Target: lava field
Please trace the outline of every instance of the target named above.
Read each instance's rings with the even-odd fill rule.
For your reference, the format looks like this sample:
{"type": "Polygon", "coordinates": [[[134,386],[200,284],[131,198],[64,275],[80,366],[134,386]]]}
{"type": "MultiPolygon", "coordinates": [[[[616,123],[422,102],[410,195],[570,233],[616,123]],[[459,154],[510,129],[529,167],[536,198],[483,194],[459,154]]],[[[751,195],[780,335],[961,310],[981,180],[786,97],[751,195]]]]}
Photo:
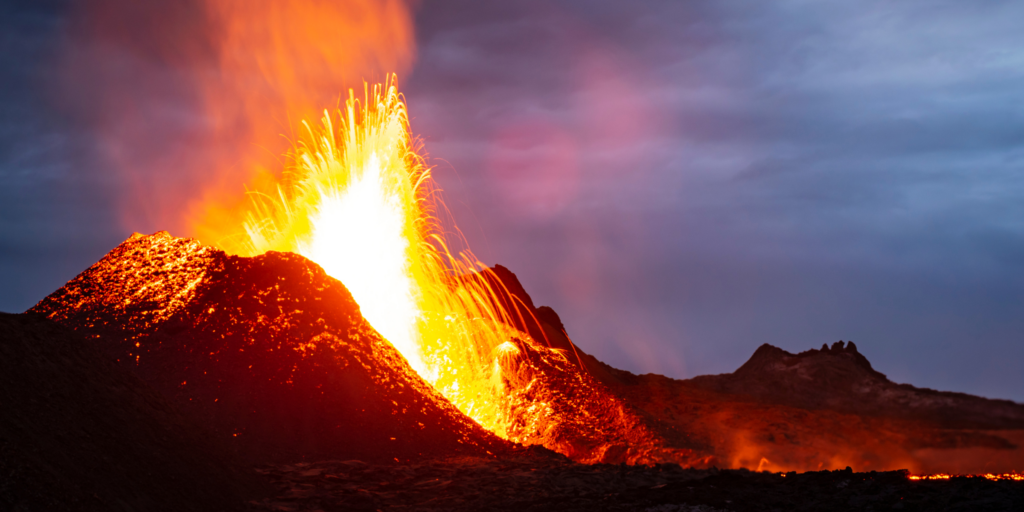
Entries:
{"type": "Polygon", "coordinates": [[[511,271],[500,266],[477,278],[498,280],[508,309],[520,308],[519,338],[508,340],[489,362],[504,396],[500,409],[508,425],[503,437],[484,429],[426,382],[364,318],[345,286],[301,255],[273,252],[247,259],[162,233],[131,237],[90,268],[25,313],[0,316],[0,396],[6,412],[0,418],[0,508],[7,510],[636,510],[667,511],[834,510],[1024,510],[1024,480],[970,477],[918,481],[916,474],[1010,474],[1024,467],[1024,405],[897,384],[876,371],[853,343],[839,342],[795,355],[765,344],[735,373],[682,380],[623,372],[596,360],[575,343],[553,309],[537,307],[511,271]]]}

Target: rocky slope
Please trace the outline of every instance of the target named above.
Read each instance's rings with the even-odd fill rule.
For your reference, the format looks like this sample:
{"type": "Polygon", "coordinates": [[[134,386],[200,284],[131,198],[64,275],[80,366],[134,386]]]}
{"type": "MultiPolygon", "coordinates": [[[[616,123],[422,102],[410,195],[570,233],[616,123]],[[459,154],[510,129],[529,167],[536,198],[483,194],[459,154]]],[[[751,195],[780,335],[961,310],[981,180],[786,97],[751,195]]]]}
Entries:
{"type": "MultiPolygon", "coordinates": [[[[373,461],[459,455],[493,455],[519,449],[478,426],[418,376],[399,353],[366,322],[345,287],[307,259],[291,253],[269,253],[252,258],[234,257],[191,240],[175,238],[163,232],[148,236],[134,236],[27,312],[71,327],[120,364],[180,404],[246,460],[264,462],[350,458],[373,461]]],[[[507,340],[494,355],[504,391],[502,409],[508,421],[507,435],[511,441],[545,446],[583,462],[645,462],[672,461],[690,465],[704,464],[706,456],[683,447],[666,447],[635,410],[623,404],[607,387],[571,362],[572,355],[547,341],[533,304],[527,301],[521,326],[523,337],[507,340]]],[[[495,280],[510,276],[517,291],[530,300],[509,271],[499,268],[498,272],[465,277],[495,280]]]]}
{"type": "Polygon", "coordinates": [[[830,347],[794,355],[770,346],[762,346],[746,364],[732,374],[696,377],[688,380],[675,380],[656,375],[633,375],[596,363],[616,394],[645,413],[652,427],[668,439],[709,450],[726,466],[782,470],[813,470],[851,466],[860,470],[887,470],[905,468],[918,473],[975,473],[1020,471],[1024,466],[1024,404],[931,390],[894,383],[872,369],[866,358],[851,345],[836,344],[830,347]]]}
{"type": "Polygon", "coordinates": [[[233,257],[189,239],[175,238],[162,232],[149,236],[133,235],[100,261],[26,312],[70,327],[124,368],[131,371],[211,428],[218,439],[246,460],[262,462],[355,458],[376,461],[459,454],[484,456],[513,448],[462,414],[415,373],[403,357],[364,320],[347,289],[315,264],[295,254],[271,252],[254,258],[233,257]]]}
{"type": "Polygon", "coordinates": [[[735,373],[678,380],[658,375],[637,375],[606,365],[573,344],[556,313],[549,308],[536,307],[513,273],[498,265],[494,270],[514,299],[507,300],[524,310],[523,318],[536,318],[532,332],[542,332],[546,343],[565,352],[577,368],[601,383],[653,433],[666,453],[676,450],[703,455],[702,464],[772,470],[814,470],[852,466],[860,470],[889,470],[907,468],[920,473],[960,472],[965,473],[1024,471],[1024,404],[896,384],[874,369],[853,343],[840,342],[795,355],[769,345],[762,345],[735,373]]]}
{"type": "Polygon", "coordinates": [[[810,409],[824,409],[865,416],[894,418],[926,422],[948,429],[1024,429],[1024,405],[1005,400],[993,400],[961,393],[943,392],[895,383],[873,369],[867,358],[859,353],[855,344],[839,341],[830,346],[794,354],[767,344],[761,346],[745,364],[731,374],[695,377],[688,382],[693,387],[723,393],[748,396],[760,402],[810,409]]]}
{"type": "Polygon", "coordinates": [[[501,369],[506,417],[510,419],[509,438],[526,445],[540,445],[583,463],[614,463],[647,464],[672,462],[688,466],[704,467],[714,461],[707,453],[681,445],[671,445],[649,425],[641,412],[627,403],[583,366],[575,347],[568,338],[557,314],[550,307],[536,307],[514,273],[500,265],[462,279],[484,279],[494,292],[491,307],[499,307],[509,312],[513,325],[523,336],[500,345],[495,362],[501,369]]]}

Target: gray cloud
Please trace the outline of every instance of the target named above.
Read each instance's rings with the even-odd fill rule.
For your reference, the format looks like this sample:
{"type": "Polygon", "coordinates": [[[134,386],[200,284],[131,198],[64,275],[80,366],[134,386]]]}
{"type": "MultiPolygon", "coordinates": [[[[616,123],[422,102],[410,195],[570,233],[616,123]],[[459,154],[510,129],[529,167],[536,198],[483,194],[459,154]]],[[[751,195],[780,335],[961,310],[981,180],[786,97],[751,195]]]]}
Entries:
{"type": "Polygon", "coordinates": [[[493,7],[429,2],[422,7],[420,62],[406,86],[415,123],[433,156],[444,160],[437,172],[473,245],[483,257],[515,268],[539,302],[555,305],[580,344],[603,358],[635,371],[657,371],[681,376],[733,370],[762,342],[797,350],[852,337],[896,380],[1024,400],[1024,350],[1018,340],[1023,314],[1024,182],[1022,176],[1024,41],[1013,21],[1024,14],[1015,3],[881,3],[579,2],[493,7]],[[554,215],[533,216],[508,200],[517,185],[546,193],[530,165],[544,160],[544,145],[538,142],[519,177],[494,177],[494,160],[503,130],[526,117],[557,128],[573,141],[581,181],[554,215]],[[610,139],[591,126],[632,113],[640,119],[640,138],[608,127],[610,139]]]}
{"type": "MultiPolygon", "coordinates": [[[[763,342],[797,350],[852,338],[879,369],[899,381],[1024,401],[1024,268],[1024,36],[1018,26],[1024,6],[1013,2],[628,2],[566,0],[557,2],[424,1],[418,8],[418,63],[403,81],[415,132],[422,135],[456,220],[483,261],[512,267],[538,302],[556,307],[577,343],[617,367],[680,377],[732,371],[763,342]]],[[[124,193],[98,152],[86,118],[88,91],[57,106],[44,92],[62,85],[49,57],[61,40],[67,9],[62,4],[5,7],[0,72],[0,170],[7,184],[0,192],[1,310],[23,310],[124,238],[110,197],[124,193]]],[[[161,77],[161,95],[132,97],[140,108],[175,122],[139,152],[165,155],[202,120],[175,117],[175,68],[149,58],[147,76],[161,77]]],[[[146,48],[124,48],[123,59],[145,55],[146,48]]]]}

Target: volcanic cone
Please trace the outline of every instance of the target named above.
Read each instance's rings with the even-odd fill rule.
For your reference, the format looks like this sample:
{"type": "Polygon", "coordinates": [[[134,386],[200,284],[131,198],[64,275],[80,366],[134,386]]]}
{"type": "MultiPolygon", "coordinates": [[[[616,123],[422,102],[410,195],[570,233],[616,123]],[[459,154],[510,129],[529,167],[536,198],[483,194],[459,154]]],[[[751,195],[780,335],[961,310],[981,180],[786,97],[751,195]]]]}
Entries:
{"type": "Polygon", "coordinates": [[[260,462],[308,459],[388,460],[454,454],[490,455],[512,446],[468,419],[415,373],[403,357],[366,322],[346,288],[309,260],[295,254],[271,252],[252,258],[231,256],[190,239],[179,239],[162,232],[149,236],[133,235],[90,268],[29,310],[87,335],[90,342],[208,424],[218,436],[245,459],[260,462]]]}

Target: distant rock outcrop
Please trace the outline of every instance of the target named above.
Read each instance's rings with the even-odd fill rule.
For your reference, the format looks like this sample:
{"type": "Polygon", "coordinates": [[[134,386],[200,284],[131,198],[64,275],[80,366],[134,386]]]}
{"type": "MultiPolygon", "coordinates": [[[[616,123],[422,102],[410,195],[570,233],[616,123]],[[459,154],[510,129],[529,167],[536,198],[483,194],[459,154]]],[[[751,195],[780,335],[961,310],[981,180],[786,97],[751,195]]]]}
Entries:
{"type": "MultiPolygon", "coordinates": [[[[516,326],[564,354],[574,367],[612,394],[629,415],[641,418],[639,424],[618,431],[644,433],[632,445],[643,446],[648,457],[634,461],[671,461],[686,453],[690,464],[780,470],[855,467],[862,469],[889,469],[908,468],[924,471],[1015,469],[1024,465],[1024,405],[957,393],[935,391],[892,382],[875,370],[853,343],[839,342],[795,355],[767,344],[758,348],[749,360],[733,373],[678,380],[656,375],[638,375],[608,366],[573,343],[556,312],[545,306],[537,307],[514,273],[499,264],[491,269],[509,295],[503,302],[517,308],[525,324],[516,326]]],[[[537,401],[570,404],[572,399],[549,401],[536,394],[545,384],[555,393],[575,398],[582,390],[556,391],[572,379],[549,378],[537,381],[532,391],[537,401]]],[[[573,431],[569,424],[562,431],[573,431]]]]}
{"type": "Polygon", "coordinates": [[[793,354],[767,344],[758,348],[749,360],[732,374],[695,377],[688,382],[691,386],[718,392],[751,397],[761,402],[785,405],[807,409],[824,409],[865,416],[895,418],[927,422],[940,428],[955,429],[1024,429],[1024,405],[1005,400],[988,399],[961,393],[943,392],[894,383],[875,370],[852,342],[839,341],[832,345],[793,354]]]}
{"type": "Polygon", "coordinates": [[[650,426],[672,446],[683,446],[713,454],[723,466],[757,468],[778,471],[841,468],[848,465],[863,471],[905,468],[924,473],[1012,471],[1024,466],[1024,405],[1004,400],[992,400],[959,393],[941,392],[893,383],[874,369],[853,343],[839,343],[795,354],[764,344],[735,373],[676,380],[657,375],[637,375],[610,367],[583,353],[580,358],[626,403],[643,412],[650,426]]]}

